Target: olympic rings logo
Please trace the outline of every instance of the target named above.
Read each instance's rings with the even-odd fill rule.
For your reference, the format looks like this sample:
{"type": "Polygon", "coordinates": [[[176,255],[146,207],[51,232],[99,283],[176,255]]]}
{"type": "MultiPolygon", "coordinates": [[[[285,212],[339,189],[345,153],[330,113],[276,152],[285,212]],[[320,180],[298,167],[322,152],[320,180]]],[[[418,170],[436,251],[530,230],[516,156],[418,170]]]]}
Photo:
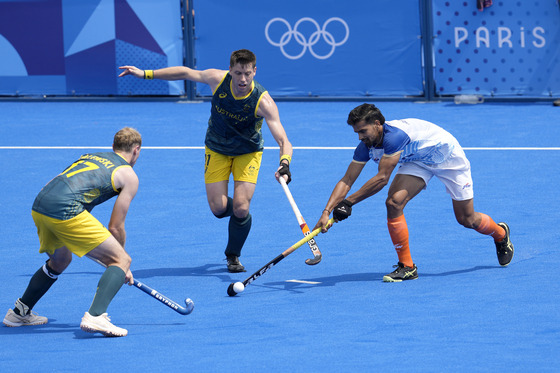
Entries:
{"type": "Polygon", "coordinates": [[[307,17],[302,18],[297,21],[292,29],[291,25],[283,18],[276,17],[270,20],[265,27],[265,35],[269,43],[274,46],[280,47],[282,53],[286,58],[294,60],[301,58],[305,54],[308,49],[315,58],[323,60],[331,57],[334,52],[336,47],[345,44],[349,37],[349,28],[347,24],[343,19],[336,17],[329,18],[321,27],[314,19],[307,17]],[[276,22],[282,23],[287,27],[287,31],[283,34],[278,42],[271,40],[269,33],[270,26],[276,22]],[[345,28],[345,37],[340,41],[336,41],[333,35],[327,31],[327,26],[333,22],[338,22],[345,28]],[[303,47],[300,53],[296,55],[291,55],[287,53],[284,47],[292,40],[292,36],[297,43],[303,47]],[[315,26],[316,31],[312,33],[308,40],[298,29],[303,22],[310,22],[315,26]],[[312,48],[322,39],[331,47],[326,55],[318,55],[312,48]]]}

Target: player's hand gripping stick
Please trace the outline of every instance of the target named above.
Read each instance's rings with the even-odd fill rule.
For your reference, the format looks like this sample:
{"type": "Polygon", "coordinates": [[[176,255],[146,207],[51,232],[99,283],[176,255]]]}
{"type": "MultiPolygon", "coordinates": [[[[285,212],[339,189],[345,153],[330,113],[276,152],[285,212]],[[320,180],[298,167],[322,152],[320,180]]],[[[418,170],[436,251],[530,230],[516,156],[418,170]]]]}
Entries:
{"type": "Polygon", "coordinates": [[[352,203],[346,199],[342,201],[334,208],[333,213],[333,218],[338,222],[346,219],[351,215],[352,211],[352,203]]]}

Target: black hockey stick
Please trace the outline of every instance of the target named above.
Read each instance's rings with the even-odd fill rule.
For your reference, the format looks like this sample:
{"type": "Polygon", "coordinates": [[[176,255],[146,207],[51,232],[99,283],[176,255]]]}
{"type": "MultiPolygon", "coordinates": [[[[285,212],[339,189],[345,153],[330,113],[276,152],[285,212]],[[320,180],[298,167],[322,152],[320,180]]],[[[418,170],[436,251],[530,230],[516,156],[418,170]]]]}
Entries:
{"type": "MultiPolygon", "coordinates": [[[[286,250],[265,265],[242,282],[243,288],[250,284],[280,262],[282,260],[304,244],[315,237],[321,232],[321,228],[317,228],[309,234],[286,250]]],[[[230,296],[234,296],[238,293],[234,289],[234,284],[236,283],[232,283],[228,286],[227,293],[230,296]]],[[[334,224],[334,218],[331,218],[327,224],[334,224]]]]}

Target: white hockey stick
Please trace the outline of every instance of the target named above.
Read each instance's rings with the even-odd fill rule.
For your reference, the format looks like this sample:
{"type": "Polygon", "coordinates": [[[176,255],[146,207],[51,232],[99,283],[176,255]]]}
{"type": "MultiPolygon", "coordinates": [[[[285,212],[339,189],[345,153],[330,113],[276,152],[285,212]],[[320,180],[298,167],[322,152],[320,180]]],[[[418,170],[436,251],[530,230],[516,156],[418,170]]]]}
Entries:
{"type": "MultiPolygon", "coordinates": [[[[292,208],[304,236],[308,236],[311,232],[302,215],[296,204],[290,191],[283,177],[280,177],[279,180],[292,208]]],[[[315,258],[306,259],[305,263],[309,265],[315,265],[319,263],[322,259],[322,255],[320,251],[314,238],[313,238],[307,242],[315,258]]]]}

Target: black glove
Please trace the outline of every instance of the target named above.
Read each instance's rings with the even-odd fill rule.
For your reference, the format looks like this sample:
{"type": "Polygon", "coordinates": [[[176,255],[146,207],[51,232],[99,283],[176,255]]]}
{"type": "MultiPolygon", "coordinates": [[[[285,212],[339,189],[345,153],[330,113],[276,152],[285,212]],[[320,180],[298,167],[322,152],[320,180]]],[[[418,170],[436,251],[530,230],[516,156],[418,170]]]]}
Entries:
{"type": "Polygon", "coordinates": [[[288,164],[285,162],[281,162],[280,164],[280,168],[277,171],[281,178],[283,175],[287,175],[288,177],[286,184],[290,184],[288,183],[292,180],[291,178],[291,174],[289,168],[289,164],[288,164]]]}
{"type": "Polygon", "coordinates": [[[341,221],[347,218],[351,215],[352,209],[352,203],[346,199],[342,201],[334,208],[333,213],[333,218],[337,221],[341,221]]]}

